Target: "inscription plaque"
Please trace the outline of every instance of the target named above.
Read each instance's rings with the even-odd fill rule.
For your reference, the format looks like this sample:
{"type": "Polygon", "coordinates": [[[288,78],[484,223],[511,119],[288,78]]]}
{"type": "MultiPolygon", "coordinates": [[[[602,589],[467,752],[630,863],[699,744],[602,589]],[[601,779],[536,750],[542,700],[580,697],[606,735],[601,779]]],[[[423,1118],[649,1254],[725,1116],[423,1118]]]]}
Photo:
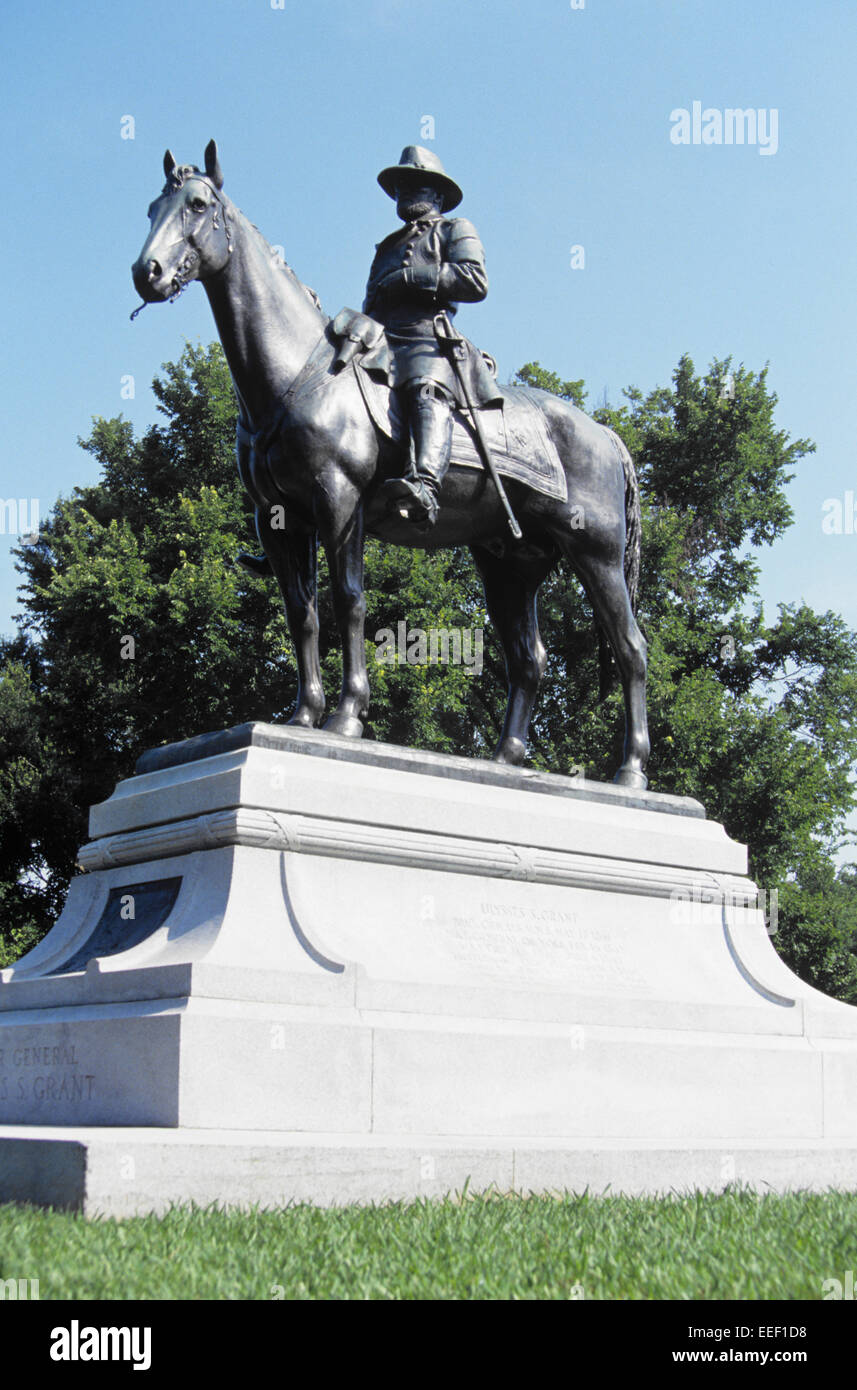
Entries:
{"type": "Polygon", "coordinates": [[[0,1101],[34,1101],[38,1104],[47,1101],[83,1102],[93,1099],[95,1075],[81,1071],[81,1063],[74,1045],[60,1044],[47,1046],[21,1046],[0,1048],[0,1101]]]}
{"type": "Polygon", "coordinates": [[[533,905],[509,904],[483,899],[474,904],[469,913],[457,913],[448,920],[433,922],[435,942],[458,963],[479,968],[480,972],[529,981],[552,981],[613,991],[618,987],[650,993],[651,985],[625,958],[622,943],[603,926],[581,920],[577,912],[533,905]]]}

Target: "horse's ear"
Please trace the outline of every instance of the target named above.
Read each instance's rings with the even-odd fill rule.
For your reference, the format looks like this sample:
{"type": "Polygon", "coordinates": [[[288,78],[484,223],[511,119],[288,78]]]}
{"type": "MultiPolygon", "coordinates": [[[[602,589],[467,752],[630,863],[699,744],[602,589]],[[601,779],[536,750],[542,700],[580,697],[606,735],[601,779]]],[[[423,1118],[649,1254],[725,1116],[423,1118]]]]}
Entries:
{"type": "Polygon", "coordinates": [[[177,166],[176,160],[171,151],[167,149],[164,155],[163,166],[165,175],[168,181],[173,174],[177,166]]]}
{"type": "Polygon", "coordinates": [[[223,177],[218,157],[216,142],[212,138],[205,149],[205,170],[207,175],[218,190],[222,188],[223,184],[223,177]]]}

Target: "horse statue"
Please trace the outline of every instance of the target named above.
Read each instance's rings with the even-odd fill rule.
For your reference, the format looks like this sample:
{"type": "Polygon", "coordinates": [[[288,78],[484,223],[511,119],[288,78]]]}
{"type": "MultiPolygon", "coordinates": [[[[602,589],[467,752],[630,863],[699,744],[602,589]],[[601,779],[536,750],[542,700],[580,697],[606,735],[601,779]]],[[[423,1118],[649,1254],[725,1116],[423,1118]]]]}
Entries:
{"type": "Polygon", "coordinates": [[[632,459],[618,436],[569,403],[542,390],[502,387],[505,405],[520,397],[559,460],[563,497],[545,494],[512,475],[504,480],[523,537],[511,539],[501,498],[484,469],[453,461],[441,489],[439,519],[429,534],[419,532],[400,515],[374,504],[379,487],[404,471],[408,445],[370,404],[360,359],[338,367],[336,338],[315,297],[225,194],[216,143],[208,143],[203,171],[164,155],[166,185],[149,209],[150,229],[132,274],[144,304],[174,300],[193,279],[206,290],[232,377],[238,402],[237,459],[238,473],[255,506],[258,536],[281,592],[298,665],[298,697],[289,724],[318,726],[326,709],[319,662],[316,561],[319,538],[327,553],[335,615],[344,657],[340,702],[323,728],[356,739],[362,734],[370,697],[364,642],[363,539],[368,533],[387,542],[421,548],[469,547],[483,581],[487,610],[503,644],[508,680],[508,704],[494,759],[514,766],[523,762],[534,701],[547,659],[538,628],[537,593],[547,574],[564,558],[582,583],[618,668],[624,693],[625,733],[623,760],[613,781],[636,790],[647,786],[646,644],[633,615],[640,562],[640,503],[632,459]]]}

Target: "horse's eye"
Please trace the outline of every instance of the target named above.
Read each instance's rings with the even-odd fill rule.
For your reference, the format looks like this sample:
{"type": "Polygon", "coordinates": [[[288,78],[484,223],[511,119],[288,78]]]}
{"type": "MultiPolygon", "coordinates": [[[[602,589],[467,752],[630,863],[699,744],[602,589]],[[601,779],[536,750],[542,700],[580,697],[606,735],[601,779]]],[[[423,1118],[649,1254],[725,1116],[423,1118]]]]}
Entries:
{"type": "Polygon", "coordinates": [[[195,198],[191,200],[191,209],[199,213],[205,211],[208,205],[206,201],[200,198],[195,198]]]}

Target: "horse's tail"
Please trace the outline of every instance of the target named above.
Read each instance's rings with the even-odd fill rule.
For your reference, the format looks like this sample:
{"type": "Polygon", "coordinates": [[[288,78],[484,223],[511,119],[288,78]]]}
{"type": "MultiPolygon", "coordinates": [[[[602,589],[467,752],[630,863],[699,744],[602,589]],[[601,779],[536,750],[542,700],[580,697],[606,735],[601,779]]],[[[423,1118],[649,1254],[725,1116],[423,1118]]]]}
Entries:
{"type": "MultiPolygon", "coordinates": [[[[632,611],[636,615],[641,559],[641,512],[639,488],[634,465],[627,447],[615,432],[608,430],[622,463],[625,485],[625,535],[624,576],[632,611]]],[[[599,648],[599,700],[604,700],[612,686],[614,671],[611,649],[603,629],[599,624],[598,628],[599,648]]]]}

